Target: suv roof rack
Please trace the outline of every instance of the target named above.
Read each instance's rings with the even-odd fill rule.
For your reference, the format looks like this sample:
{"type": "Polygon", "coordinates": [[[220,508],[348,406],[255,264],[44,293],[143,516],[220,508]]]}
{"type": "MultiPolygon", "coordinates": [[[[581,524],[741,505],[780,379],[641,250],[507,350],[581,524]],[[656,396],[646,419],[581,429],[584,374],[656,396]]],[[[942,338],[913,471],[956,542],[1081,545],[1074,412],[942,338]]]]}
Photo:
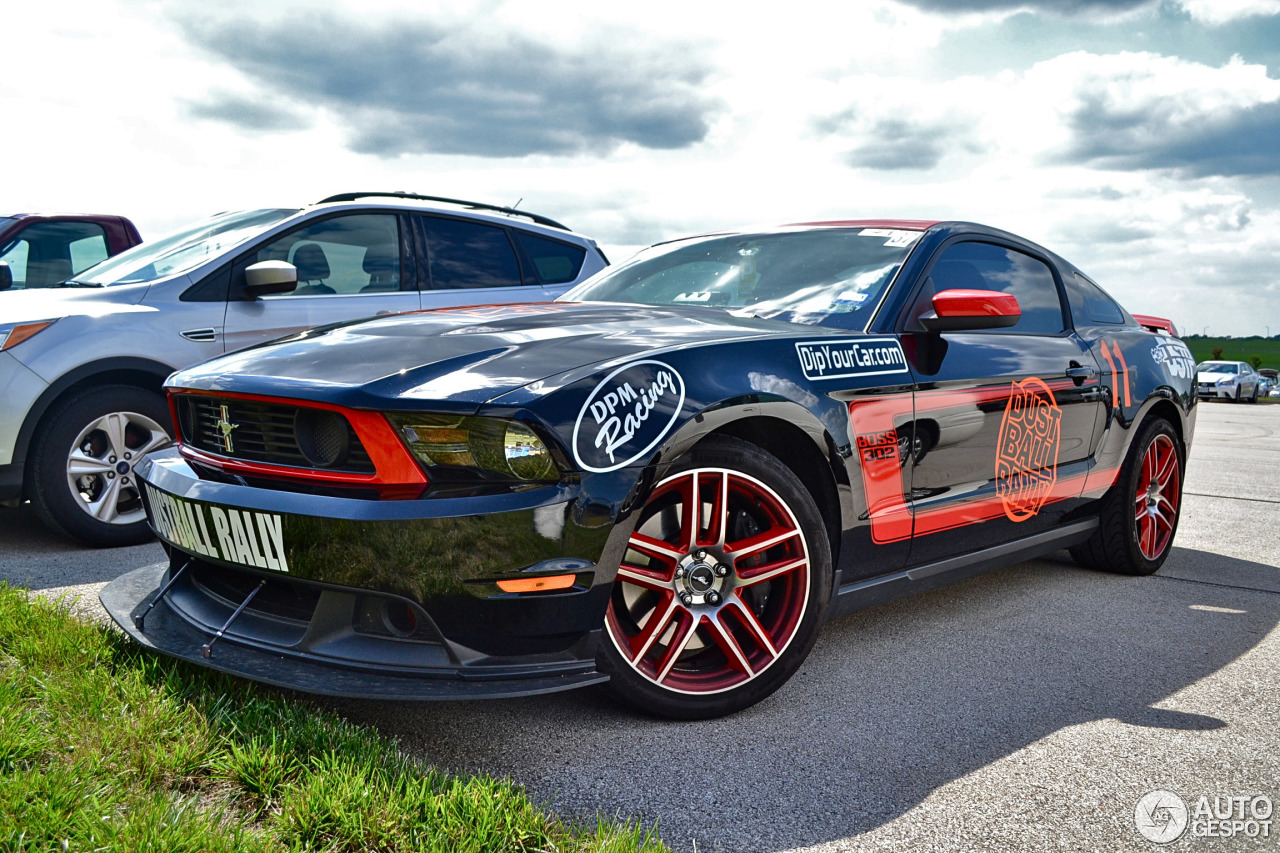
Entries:
{"type": "Polygon", "coordinates": [[[461,205],[472,209],[493,211],[526,218],[538,224],[566,231],[572,231],[568,227],[552,219],[533,213],[512,208],[484,203],[445,197],[432,196],[400,191],[392,192],[360,192],[342,193],[325,198],[317,203],[346,202],[368,197],[383,197],[438,202],[461,205]]]}

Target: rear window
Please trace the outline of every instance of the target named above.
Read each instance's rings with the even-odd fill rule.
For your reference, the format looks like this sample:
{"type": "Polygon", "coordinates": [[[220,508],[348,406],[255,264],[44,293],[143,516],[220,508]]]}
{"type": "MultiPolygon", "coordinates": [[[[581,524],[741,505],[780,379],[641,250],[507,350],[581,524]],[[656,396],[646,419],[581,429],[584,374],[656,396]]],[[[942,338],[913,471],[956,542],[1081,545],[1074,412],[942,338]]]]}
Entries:
{"type": "Polygon", "coordinates": [[[501,228],[467,221],[428,217],[420,217],[428,250],[431,288],[436,290],[515,287],[523,284],[517,256],[505,230],[501,228]]]}
{"type": "Polygon", "coordinates": [[[1126,321],[1123,310],[1098,286],[1077,272],[1075,275],[1066,279],[1068,297],[1075,325],[1124,325],[1126,321]]]}
{"type": "Polygon", "coordinates": [[[558,284],[571,282],[577,277],[585,258],[586,252],[582,247],[538,236],[518,230],[514,232],[517,240],[527,256],[531,259],[541,284],[558,284]]]}

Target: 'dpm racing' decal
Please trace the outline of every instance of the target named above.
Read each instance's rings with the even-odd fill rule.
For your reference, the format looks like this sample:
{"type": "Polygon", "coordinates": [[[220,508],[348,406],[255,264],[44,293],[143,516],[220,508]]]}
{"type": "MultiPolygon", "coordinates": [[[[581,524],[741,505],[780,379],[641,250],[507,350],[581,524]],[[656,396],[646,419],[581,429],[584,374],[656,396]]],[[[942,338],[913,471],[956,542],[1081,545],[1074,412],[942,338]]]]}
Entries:
{"type": "Polygon", "coordinates": [[[1062,412],[1049,388],[1041,379],[1033,377],[1013,384],[999,430],[995,470],[997,491],[1001,498],[1006,516],[1016,522],[1027,520],[1038,513],[1052,492],[1057,478],[1057,464],[1060,445],[1062,412]]]}
{"type": "Polygon", "coordinates": [[[227,508],[191,502],[168,494],[145,484],[154,527],[159,536],[184,550],[227,562],[284,572],[288,571],[285,553],[282,518],[279,514],[227,508]]]}
{"type": "Polygon", "coordinates": [[[904,353],[899,342],[893,338],[860,338],[847,340],[799,342],[795,345],[804,376],[811,380],[819,380],[903,373],[909,373],[904,353]]]}
{"type": "Polygon", "coordinates": [[[620,367],[601,380],[588,397],[576,419],[572,442],[575,459],[584,470],[600,473],[617,470],[645,457],[666,435],[679,416],[685,397],[685,385],[679,372],[665,363],[652,360],[642,360],[620,367]]]}

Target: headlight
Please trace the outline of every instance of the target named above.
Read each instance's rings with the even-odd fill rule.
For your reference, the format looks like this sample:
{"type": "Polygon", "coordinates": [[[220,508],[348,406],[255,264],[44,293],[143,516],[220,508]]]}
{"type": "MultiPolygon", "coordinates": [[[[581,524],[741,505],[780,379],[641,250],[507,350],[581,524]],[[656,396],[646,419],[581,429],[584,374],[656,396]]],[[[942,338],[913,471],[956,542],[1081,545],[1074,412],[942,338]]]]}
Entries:
{"type": "Polygon", "coordinates": [[[26,340],[56,322],[55,319],[24,324],[8,325],[0,325],[0,351],[8,349],[26,340]]]}
{"type": "Polygon", "coordinates": [[[1227,376],[1229,377],[1224,377],[1218,380],[1217,384],[1220,386],[1227,386],[1235,384],[1236,380],[1236,377],[1227,376]]]}
{"type": "Polygon", "coordinates": [[[524,482],[553,481],[559,479],[559,472],[547,447],[531,429],[519,422],[491,418],[433,414],[389,414],[388,418],[419,462],[428,467],[469,468],[524,482]]]}

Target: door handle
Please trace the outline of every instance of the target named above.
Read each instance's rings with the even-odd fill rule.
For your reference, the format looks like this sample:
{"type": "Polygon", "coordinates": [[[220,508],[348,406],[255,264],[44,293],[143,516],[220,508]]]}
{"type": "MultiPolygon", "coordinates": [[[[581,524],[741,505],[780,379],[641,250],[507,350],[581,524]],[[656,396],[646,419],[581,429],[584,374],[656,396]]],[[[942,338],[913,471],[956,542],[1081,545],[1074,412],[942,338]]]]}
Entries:
{"type": "Polygon", "coordinates": [[[1065,372],[1066,377],[1072,380],[1076,387],[1082,386],[1086,381],[1090,380],[1099,375],[1097,369],[1091,366],[1084,366],[1073,360],[1065,372]]]}

